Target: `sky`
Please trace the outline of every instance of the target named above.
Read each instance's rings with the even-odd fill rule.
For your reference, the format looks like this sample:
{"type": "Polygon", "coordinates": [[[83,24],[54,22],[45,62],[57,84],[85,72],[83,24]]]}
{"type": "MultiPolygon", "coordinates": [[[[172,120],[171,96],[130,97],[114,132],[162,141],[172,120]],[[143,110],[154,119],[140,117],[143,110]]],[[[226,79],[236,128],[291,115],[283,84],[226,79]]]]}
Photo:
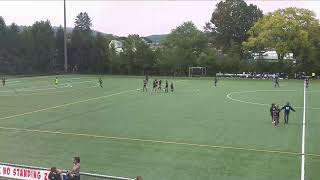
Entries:
{"type": "MultiPolygon", "coordinates": [[[[186,21],[192,21],[201,31],[206,22],[210,21],[211,15],[215,8],[215,5],[220,1],[205,1],[201,0],[195,1],[157,1],[153,0],[127,1],[93,1],[85,0],[79,1],[71,0],[67,0],[67,27],[74,27],[74,21],[78,13],[86,11],[92,19],[93,29],[106,33],[122,36],[126,36],[129,34],[138,34],[144,36],[155,34],[167,34],[174,28],[186,21]]],[[[53,26],[63,25],[63,0],[47,1],[44,0],[40,1],[4,1],[0,0],[0,14],[5,20],[7,25],[14,22],[19,25],[31,25],[36,21],[49,19],[53,26]]],[[[314,11],[320,20],[320,1],[314,0],[290,0],[286,1],[282,0],[245,0],[248,4],[252,3],[258,6],[264,13],[271,12],[280,8],[292,7],[305,8],[314,11]]]]}

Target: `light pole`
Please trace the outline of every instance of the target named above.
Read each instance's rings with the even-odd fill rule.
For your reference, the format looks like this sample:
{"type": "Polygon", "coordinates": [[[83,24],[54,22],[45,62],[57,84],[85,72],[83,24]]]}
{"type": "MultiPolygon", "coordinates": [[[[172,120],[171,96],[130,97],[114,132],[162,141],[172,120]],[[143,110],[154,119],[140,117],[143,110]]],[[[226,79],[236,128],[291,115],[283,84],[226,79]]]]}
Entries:
{"type": "Polygon", "coordinates": [[[64,69],[67,74],[68,69],[68,65],[67,52],[67,41],[66,26],[66,0],[64,0],[64,69]]]}

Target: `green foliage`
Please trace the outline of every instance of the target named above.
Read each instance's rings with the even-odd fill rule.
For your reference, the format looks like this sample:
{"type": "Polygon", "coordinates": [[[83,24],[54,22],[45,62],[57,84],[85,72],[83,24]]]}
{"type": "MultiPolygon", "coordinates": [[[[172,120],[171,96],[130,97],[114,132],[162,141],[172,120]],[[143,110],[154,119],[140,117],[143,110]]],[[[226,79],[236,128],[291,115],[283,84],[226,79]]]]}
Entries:
{"type": "Polygon", "coordinates": [[[163,64],[166,68],[168,65],[172,68],[169,69],[180,74],[186,73],[188,67],[196,65],[196,60],[200,55],[207,47],[208,42],[206,37],[203,32],[199,31],[196,27],[192,22],[186,22],[171,31],[163,43],[163,54],[162,59],[160,59],[159,65],[163,67],[163,64]]]}
{"type": "Polygon", "coordinates": [[[81,31],[87,32],[91,31],[92,24],[91,19],[87,13],[86,12],[82,12],[78,14],[75,20],[75,29],[81,31]]]}
{"type": "Polygon", "coordinates": [[[249,34],[250,38],[245,42],[243,44],[246,49],[262,50],[265,48],[274,48],[279,55],[280,59],[283,59],[284,55],[288,53],[293,52],[295,57],[298,57],[302,52],[299,50],[309,47],[311,44],[311,39],[310,32],[314,31],[314,28],[318,26],[318,22],[315,18],[315,14],[308,10],[304,9],[290,8],[285,9],[281,9],[269,14],[256,23],[251,29],[248,34],[249,34]]]}
{"type": "Polygon", "coordinates": [[[220,1],[216,6],[216,8],[213,13],[210,22],[213,24],[207,23],[206,27],[207,31],[211,32],[209,36],[212,36],[213,41],[217,47],[221,47],[224,51],[228,51],[232,46],[233,42],[237,43],[241,45],[242,42],[247,39],[247,33],[250,29],[263,15],[261,10],[256,6],[251,4],[249,5],[243,0],[228,0],[224,1],[220,1]]]}
{"type": "Polygon", "coordinates": [[[283,59],[285,55],[292,52],[297,61],[300,70],[305,71],[309,71],[310,65],[311,65],[309,61],[311,53],[315,48],[315,45],[320,42],[319,25],[319,21],[315,18],[315,14],[310,10],[294,8],[287,8],[285,9],[280,9],[274,12],[270,13],[266,16],[261,19],[253,26],[249,32],[249,37],[247,41],[243,42],[244,48],[251,51],[256,52],[266,49],[274,49],[277,51],[279,59],[283,59]]]}
{"type": "MultiPolygon", "coordinates": [[[[245,71],[268,72],[284,72],[293,73],[299,71],[320,72],[320,28],[319,23],[312,11],[294,8],[281,9],[269,14],[262,18],[262,11],[254,5],[248,5],[242,0],[226,0],[218,3],[211,17],[211,22],[206,24],[205,32],[200,31],[192,22],[186,22],[172,30],[170,34],[159,37],[153,36],[143,38],[135,34],[124,37],[115,37],[111,35],[101,34],[91,30],[92,24],[91,17],[85,12],[79,13],[75,20],[75,27],[67,35],[67,42],[69,71],[76,66],[79,72],[90,73],[135,74],[187,75],[188,67],[193,66],[206,66],[208,75],[213,75],[217,72],[236,73],[245,71]],[[293,52],[297,63],[293,64],[283,60],[278,63],[267,63],[262,61],[252,62],[243,60],[250,56],[252,52],[259,52],[263,49],[276,49],[281,60],[288,52],[293,52]],[[162,40],[159,47],[150,46],[151,39],[156,37],[162,40]],[[111,40],[119,40],[122,44],[122,51],[110,44],[111,40]]],[[[16,24],[6,25],[4,19],[0,16],[0,73],[46,73],[63,71],[64,61],[64,30],[61,26],[54,30],[49,21],[35,22],[32,26],[21,29],[16,24]]]]}

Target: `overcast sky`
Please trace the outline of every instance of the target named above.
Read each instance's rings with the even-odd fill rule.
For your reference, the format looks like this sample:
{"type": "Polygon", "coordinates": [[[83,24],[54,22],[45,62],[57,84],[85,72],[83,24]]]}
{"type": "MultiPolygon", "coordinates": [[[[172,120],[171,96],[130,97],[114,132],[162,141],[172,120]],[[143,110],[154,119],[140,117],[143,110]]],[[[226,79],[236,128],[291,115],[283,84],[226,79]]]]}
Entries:
{"type": "MultiPolygon", "coordinates": [[[[211,14],[215,8],[215,4],[220,1],[135,1],[73,1],[67,1],[67,27],[73,27],[75,18],[78,13],[86,11],[92,19],[93,29],[103,32],[118,35],[125,36],[129,34],[137,34],[144,36],[154,34],[160,34],[169,33],[171,29],[185,22],[190,20],[194,22],[198,28],[202,30],[204,24],[210,20],[211,14]]],[[[19,25],[31,25],[36,21],[49,19],[53,26],[63,25],[63,1],[0,1],[0,14],[5,20],[7,25],[13,22],[19,25]]],[[[262,0],[245,1],[256,5],[266,13],[280,8],[295,7],[310,9],[316,13],[319,20],[320,16],[320,1],[302,1],[292,0],[288,1],[262,0]]]]}

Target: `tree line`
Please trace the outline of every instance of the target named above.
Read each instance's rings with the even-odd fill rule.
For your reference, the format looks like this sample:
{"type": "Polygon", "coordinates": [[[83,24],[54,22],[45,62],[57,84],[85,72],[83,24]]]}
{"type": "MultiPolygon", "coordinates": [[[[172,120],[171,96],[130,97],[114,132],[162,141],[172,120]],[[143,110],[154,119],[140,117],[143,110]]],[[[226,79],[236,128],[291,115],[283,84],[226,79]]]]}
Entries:
{"type": "MultiPolygon", "coordinates": [[[[313,12],[305,9],[292,8],[280,9],[265,15],[256,5],[248,4],[242,0],[224,0],[217,4],[209,22],[205,24],[204,31],[199,30],[190,20],[173,29],[169,35],[161,42],[159,47],[153,49],[141,36],[134,34],[121,38],[99,33],[93,33],[92,26],[92,20],[86,12],[80,12],[75,19],[73,31],[67,34],[68,39],[67,43],[69,71],[76,70],[81,73],[96,73],[142,75],[148,74],[161,75],[187,75],[188,67],[193,66],[205,66],[209,75],[213,75],[218,72],[234,73],[245,72],[282,72],[290,74],[298,72],[313,72],[320,73],[320,30],[319,21],[313,12]],[[253,60],[252,54],[262,52],[268,50],[276,50],[279,61],[273,62],[267,62],[262,59],[253,60]],[[118,52],[110,42],[115,39],[123,42],[122,51],[118,52]],[[284,56],[289,53],[293,53],[294,61],[285,60],[284,56]]],[[[6,74],[45,73],[56,73],[63,72],[64,66],[64,32],[63,27],[53,28],[49,20],[36,22],[31,26],[22,28],[14,23],[6,25],[5,21],[0,15],[0,73],[6,74]]]]}

